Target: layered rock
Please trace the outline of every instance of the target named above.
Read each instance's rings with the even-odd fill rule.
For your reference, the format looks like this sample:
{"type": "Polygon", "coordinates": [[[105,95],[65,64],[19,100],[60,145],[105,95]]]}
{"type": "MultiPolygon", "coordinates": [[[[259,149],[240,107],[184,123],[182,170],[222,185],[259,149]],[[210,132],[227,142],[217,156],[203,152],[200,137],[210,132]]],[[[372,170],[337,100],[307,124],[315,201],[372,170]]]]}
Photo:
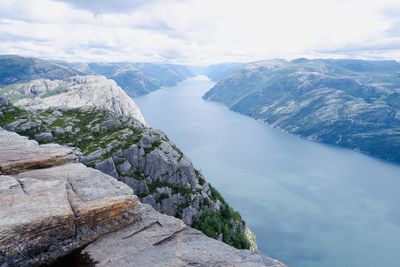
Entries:
{"type": "MultiPolygon", "coordinates": [[[[0,266],[27,266],[50,263],[58,258],[92,242],[102,235],[119,229],[138,220],[137,210],[139,203],[131,188],[107,175],[78,163],[65,163],[74,159],[66,158],[62,162],[51,156],[44,157],[42,152],[47,151],[46,145],[40,146],[36,142],[1,129],[0,147],[8,147],[4,150],[0,148],[3,157],[1,164],[4,172],[12,175],[0,175],[0,266]],[[32,169],[25,172],[20,172],[26,169],[32,169]],[[24,169],[23,165],[30,166],[24,169]],[[42,160],[37,160],[35,155],[42,160]]],[[[49,153],[53,154],[62,155],[71,149],[54,145],[49,153]]]]}
{"type": "Polygon", "coordinates": [[[57,144],[48,144],[39,146],[37,142],[12,132],[6,131],[0,128],[0,141],[1,145],[0,164],[0,174],[11,174],[35,168],[41,168],[64,164],[65,163],[78,160],[77,156],[74,154],[73,149],[61,146],[57,144]]]}
{"type": "Polygon", "coordinates": [[[207,237],[199,231],[189,227],[178,219],[155,212],[154,209],[147,205],[141,205],[138,213],[142,219],[139,223],[133,224],[111,235],[105,236],[92,243],[83,250],[81,254],[85,254],[96,263],[95,266],[118,266],[122,267],[135,266],[183,266],[265,266],[284,267],[285,265],[278,261],[265,256],[257,252],[253,252],[248,250],[238,250],[221,242],[207,237]]]}

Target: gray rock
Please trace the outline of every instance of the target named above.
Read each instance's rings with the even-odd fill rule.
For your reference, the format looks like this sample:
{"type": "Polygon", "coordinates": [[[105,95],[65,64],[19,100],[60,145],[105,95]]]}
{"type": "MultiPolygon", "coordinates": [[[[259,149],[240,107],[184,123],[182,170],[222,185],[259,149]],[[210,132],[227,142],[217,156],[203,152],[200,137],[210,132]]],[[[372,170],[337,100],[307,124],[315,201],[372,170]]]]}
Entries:
{"type": "Polygon", "coordinates": [[[190,206],[184,209],[183,208],[182,219],[184,223],[185,221],[185,224],[190,225],[188,226],[192,225],[193,221],[193,219],[197,217],[199,215],[199,211],[196,209],[190,206]]]}
{"type": "Polygon", "coordinates": [[[50,132],[46,132],[44,133],[43,133],[35,135],[34,139],[39,142],[49,142],[53,140],[53,136],[50,132]]]}
{"type": "Polygon", "coordinates": [[[118,174],[115,168],[114,162],[113,162],[112,158],[109,158],[105,160],[100,162],[95,165],[95,168],[106,174],[110,175],[117,179],[119,178],[118,174]]]}
{"type": "Polygon", "coordinates": [[[22,131],[23,133],[23,131],[30,130],[32,128],[39,126],[40,124],[34,121],[30,121],[23,123],[18,126],[18,131],[22,131]]]}
{"type": "Polygon", "coordinates": [[[17,127],[23,123],[27,121],[27,119],[19,119],[5,126],[5,129],[12,131],[16,131],[17,127]]]}
{"type": "Polygon", "coordinates": [[[131,176],[133,174],[133,170],[132,166],[128,161],[124,161],[123,163],[117,166],[118,173],[124,176],[131,176]]]}
{"type": "Polygon", "coordinates": [[[238,250],[219,241],[207,237],[202,233],[185,225],[181,220],[158,213],[150,206],[142,204],[139,209],[139,215],[142,219],[140,223],[135,223],[110,235],[104,236],[87,246],[81,253],[87,255],[95,264],[95,266],[118,266],[122,267],[141,266],[174,266],[178,267],[182,266],[224,266],[251,267],[255,266],[274,267],[286,267],[283,263],[263,255],[258,252],[243,250],[238,250]]]}
{"type": "Polygon", "coordinates": [[[88,168],[82,164],[72,163],[61,165],[72,160],[70,156],[71,149],[56,145],[39,145],[34,141],[6,131],[0,128],[0,237],[0,266],[36,266],[51,263],[58,258],[65,255],[94,241],[103,235],[122,228],[140,219],[136,211],[140,203],[130,187],[99,171],[88,168]],[[6,173],[14,175],[3,175],[6,173]]]}
{"type": "Polygon", "coordinates": [[[0,110],[8,109],[11,105],[11,102],[8,97],[4,96],[5,95],[0,95],[0,110]]]}
{"type": "Polygon", "coordinates": [[[77,161],[77,156],[74,154],[73,149],[64,147],[56,144],[39,145],[35,140],[30,140],[15,133],[7,131],[1,128],[0,129],[0,147],[1,151],[0,156],[0,174],[5,174],[16,173],[31,169],[49,167],[77,161]]]}
{"type": "Polygon", "coordinates": [[[110,119],[111,120],[104,121],[100,126],[100,128],[106,129],[110,129],[115,128],[120,126],[120,124],[118,120],[114,120],[110,119]]]}
{"type": "Polygon", "coordinates": [[[65,133],[64,129],[60,128],[61,127],[56,127],[55,129],[54,127],[53,133],[56,135],[63,135],[65,133]]]}
{"type": "Polygon", "coordinates": [[[152,207],[156,206],[156,202],[153,196],[151,195],[147,196],[143,198],[142,198],[141,202],[145,204],[151,205],[152,207]]]}

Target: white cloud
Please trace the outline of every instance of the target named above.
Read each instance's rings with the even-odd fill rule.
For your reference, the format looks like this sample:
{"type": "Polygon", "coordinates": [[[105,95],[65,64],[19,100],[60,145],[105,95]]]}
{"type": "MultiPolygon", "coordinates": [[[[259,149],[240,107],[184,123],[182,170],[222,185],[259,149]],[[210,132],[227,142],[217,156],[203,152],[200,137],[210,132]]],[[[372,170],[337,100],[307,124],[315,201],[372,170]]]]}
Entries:
{"type": "Polygon", "coordinates": [[[326,57],[399,58],[399,53],[396,45],[400,43],[400,28],[399,18],[391,11],[399,9],[400,5],[391,0],[372,1],[349,0],[283,0],[279,1],[261,0],[220,0],[156,1],[146,2],[135,0],[131,2],[116,0],[114,5],[109,5],[110,1],[85,1],[16,0],[12,1],[0,0],[0,53],[13,53],[22,55],[82,61],[161,61],[191,63],[210,63],[226,61],[247,61],[265,58],[326,57]],[[93,7],[94,2],[98,5],[93,7]]]}

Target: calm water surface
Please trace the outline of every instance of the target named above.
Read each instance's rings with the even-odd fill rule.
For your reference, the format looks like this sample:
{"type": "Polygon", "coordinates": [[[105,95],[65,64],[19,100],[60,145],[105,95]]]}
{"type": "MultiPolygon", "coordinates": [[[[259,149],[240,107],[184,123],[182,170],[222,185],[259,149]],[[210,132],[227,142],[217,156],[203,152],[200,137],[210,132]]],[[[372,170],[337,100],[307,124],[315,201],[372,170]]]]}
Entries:
{"type": "Polygon", "coordinates": [[[235,209],[239,210],[249,226],[256,235],[260,250],[294,267],[387,267],[400,266],[400,166],[366,156],[353,151],[308,141],[272,128],[247,117],[231,111],[220,104],[202,100],[201,97],[214,83],[201,76],[184,81],[175,87],[166,88],[135,99],[147,121],[154,128],[160,128],[192,159],[195,165],[235,209]]]}

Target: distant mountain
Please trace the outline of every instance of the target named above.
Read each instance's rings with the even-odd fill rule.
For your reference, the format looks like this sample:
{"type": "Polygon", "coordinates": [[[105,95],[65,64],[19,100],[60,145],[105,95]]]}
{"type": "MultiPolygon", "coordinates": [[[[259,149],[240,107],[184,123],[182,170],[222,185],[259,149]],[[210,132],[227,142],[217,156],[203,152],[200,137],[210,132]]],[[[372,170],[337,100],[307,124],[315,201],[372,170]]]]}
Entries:
{"type": "Polygon", "coordinates": [[[5,85],[11,84],[19,82],[24,82],[40,78],[51,79],[63,79],[68,77],[75,76],[82,73],[77,70],[73,69],[67,66],[54,61],[43,60],[36,58],[28,58],[15,55],[0,55],[0,86],[5,85]]]}
{"type": "Polygon", "coordinates": [[[213,81],[217,82],[226,78],[231,74],[239,69],[243,66],[244,66],[244,63],[221,63],[219,64],[215,64],[208,66],[203,70],[202,70],[201,74],[203,74],[210,78],[213,81]]]}
{"type": "Polygon", "coordinates": [[[102,75],[114,80],[132,97],[134,97],[147,94],[164,86],[174,86],[185,79],[194,75],[188,67],[183,65],[166,64],[146,63],[90,63],[88,66],[89,73],[94,73],[102,75]]]}
{"type": "Polygon", "coordinates": [[[261,61],[247,64],[218,83],[203,96],[204,99],[221,102],[225,104],[231,109],[290,132],[313,140],[342,146],[357,150],[379,157],[400,162],[400,63],[395,61],[334,60],[321,60],[296,59],[292,61],[278,60],[261,61]]]}
{"type": "Polygon", "coordinates": [[[165,86],[173,86],[187,78],[193,76],[192,72],[188,67],[183,65],[167,64],[128,62],[116,63],[96,63],[68,62],[60,60],[45,60],[29,57],[23,57],[15,55],[0,55],[0,87],[11,84],[25,82],[36,79],[50,79],[48,80],[62,79],[79,75],[102,75],[117,82],[120,87],[126,91],[129,96],[134,97],[146,94],[165,86]]]}

